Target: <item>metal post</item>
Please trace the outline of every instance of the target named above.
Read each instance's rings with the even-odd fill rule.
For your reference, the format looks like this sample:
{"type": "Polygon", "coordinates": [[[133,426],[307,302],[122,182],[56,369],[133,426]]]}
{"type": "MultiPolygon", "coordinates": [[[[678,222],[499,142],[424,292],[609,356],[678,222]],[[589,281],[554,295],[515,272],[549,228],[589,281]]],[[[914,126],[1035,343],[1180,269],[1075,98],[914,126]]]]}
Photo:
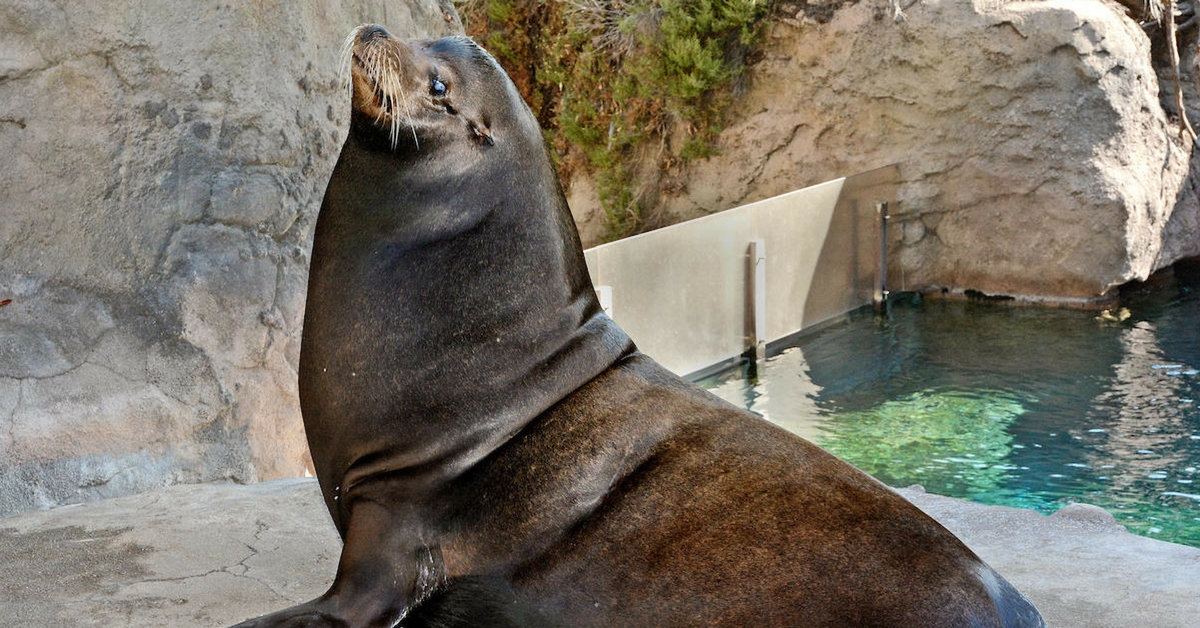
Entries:
{"type": "Polygon", "coordinates": [[[752,361],[756,365],[765,360],[767,336],[766,323],[766,258],[765,243],[762,238],[753,238],[749,244],[748,258],[750,283],[749,290],[748,307],[750,311],[747,318],[751,323],[749,332],[747,353],[752,355],[752,361]]]}
{"type": "Polygon", "coordinates": [[[595,286],[596,295],[600,303],[602,309],[611,319],[613,316],[613,288],[607,285],[595,286]]]}
{"type": "Polygon", "coordinates": [[[888,263],[887,237],[888,209],[888,201],[876,202],[876,218],[878,238],[878,264],[876,272],[876,279],[873,297],[873,303],[877,312],[883,312],[887,307],[888,291],[886,286],[888,263]]]}

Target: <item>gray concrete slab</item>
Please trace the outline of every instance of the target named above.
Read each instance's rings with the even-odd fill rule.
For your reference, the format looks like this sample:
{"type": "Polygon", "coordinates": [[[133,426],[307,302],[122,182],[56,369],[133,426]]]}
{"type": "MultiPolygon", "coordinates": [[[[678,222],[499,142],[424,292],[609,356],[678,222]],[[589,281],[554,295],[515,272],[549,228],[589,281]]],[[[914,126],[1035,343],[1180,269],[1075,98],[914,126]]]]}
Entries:
{"type": "MultiPolygon", "coordinates": [[[[0,520],[0,627],[40,627],[71,628],[87,626],[217,628],[320,595],[333,578],[340,545],[320,498],[315,480],[295,479],[248,486],[228,485],[174,486],[134,496],[17,515],[0,520]]],[[[1034,601],[1054,628],[1193,628],[1200,625],[1200,550],[1130,535],[1099,509],[1076,506],[1050,517],[1024,510],[983,506],[905,488],[901,493],[947,526],[1034,601]]]]}

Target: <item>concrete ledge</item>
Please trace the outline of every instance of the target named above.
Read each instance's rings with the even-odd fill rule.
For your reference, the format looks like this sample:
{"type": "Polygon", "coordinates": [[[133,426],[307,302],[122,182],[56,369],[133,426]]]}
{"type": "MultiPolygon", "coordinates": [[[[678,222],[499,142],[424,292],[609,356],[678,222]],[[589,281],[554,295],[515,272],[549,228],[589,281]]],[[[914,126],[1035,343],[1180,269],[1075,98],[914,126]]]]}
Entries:
{"type": "MultiPolygon", "coordinates": [[[[0,520],[0,624],[1,628],[29,626],[220,627],[320,595],[332,580],[341,547],[313,479],[293,479],[250,485],[174,486],[134,496],[17,515],[0,520]]],[[[1035,602],[1052,628],[1192,627],[1200,615],[1200,550],[1130,535],[1099,508],[1072,506],[1049,518],[1027,510],[984,506],[927,494],[917,486],[899,492],[948,527],[1035,602]]]]}
{"type": "Polygon", "coordinates": [[[1081,504],[1068,506],[1048,517],[1029,510],[981,505],[925,493],[919,486],[898,491],[949,529],[1033,601],[1051,628],[1113,628],[1135,626],[1162,628],[1196,627],[1200,611],[1200,549],[1156,540],[1130,534],[1101,508],[1081,504]]]}

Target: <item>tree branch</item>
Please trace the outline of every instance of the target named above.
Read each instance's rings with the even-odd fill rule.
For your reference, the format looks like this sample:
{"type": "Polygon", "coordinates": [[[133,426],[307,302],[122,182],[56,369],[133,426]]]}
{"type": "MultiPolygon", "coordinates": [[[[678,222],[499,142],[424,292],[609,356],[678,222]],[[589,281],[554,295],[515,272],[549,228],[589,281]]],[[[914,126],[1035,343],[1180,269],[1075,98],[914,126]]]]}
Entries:
{"type": "Polygon", "coordinates": [[[1162,0],[1164,29],[1171,60],[1175,92],[1175,102],[1179,118],[1181,138],[1185,133],[1193,142],[1198,136],[1189,121],[1185,107],[1179,69],[1180,59],[1178,50],[1174,17],[1175,9],[1175,0],[1162,0]]]}

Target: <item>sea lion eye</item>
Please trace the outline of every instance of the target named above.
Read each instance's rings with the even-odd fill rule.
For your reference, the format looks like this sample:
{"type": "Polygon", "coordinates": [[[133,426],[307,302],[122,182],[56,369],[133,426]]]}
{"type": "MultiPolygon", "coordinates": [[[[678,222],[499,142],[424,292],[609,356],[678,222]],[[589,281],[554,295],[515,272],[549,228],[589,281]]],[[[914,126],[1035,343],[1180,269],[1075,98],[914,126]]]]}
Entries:
{"type": "Polygon", "coordinates": [[[446,85],[438,77],[434,77],[431,82],[430,90],[432,95],[436,97],[445,96],[447,89],[446,85]]]}

